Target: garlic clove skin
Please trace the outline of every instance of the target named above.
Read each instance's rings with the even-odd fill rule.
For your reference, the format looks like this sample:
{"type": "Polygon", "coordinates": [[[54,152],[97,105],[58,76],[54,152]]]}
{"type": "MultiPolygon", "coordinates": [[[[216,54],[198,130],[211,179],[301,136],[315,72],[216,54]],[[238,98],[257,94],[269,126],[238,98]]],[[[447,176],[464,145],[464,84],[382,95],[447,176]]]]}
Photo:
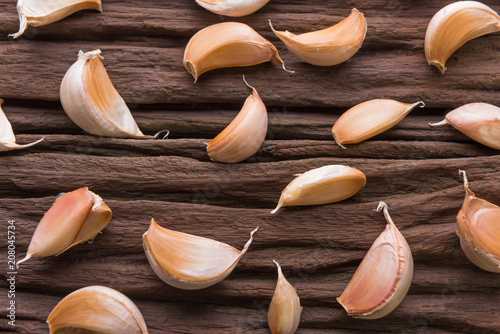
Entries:
{"type": "Polygon", "coordinates": [[[289,50],[300,59],[310,64],[320,66],[331,66],[339,64],[349,59],[357,53],[361,47],[365,38],[367,30],[367,23],[363,14],[356,9],[353,9],[350,15],[342,21],[331,27],[322,30],[296,35],[288,31],[276,31],[269,20],[270,27],[278,38],[280,38],[289,50]]]}
{"type": "Polygon", "coordinates": [[[268,127],[268,117],[266,108],[255,89],[247,83],[243,76],[243,79],[249,88],[252,89],[252,93],[246,100],[244,105],[239,113],[229,125],[217,136],[207,144],[207,152],[211,160],[219,162],[232,163],[240,162],[254,155],[261,147],[265,139],[268,127]]]}
{"type": "Polygon", "coordinates": [[[351,280],[342,294],[337,300],[352,318],[375,319],[381,318],[389,314],[399,305],[406,295],[410,287],[413,275],[413,260],[411,251],[408,244],[393,222],[388,212],[388,205],[381,201],[376,211],[383,210],[385,216],[388,223],[386,228],[373,244],[357,269],[351,280]]]}
{"type": "Polygon", "coordinates": [[[152,218],[149,230],[143,234],[143,245],[146,255],[151,266],[160,279],[172,286],[180,289],[191,290],[202,289],[218,283],[227,277],[234,269],[243,255],[245,254],[253,240],[253,235],[258,228],[251,232],[251,236],[241,252],[231,246],[214,240],[167,229],[160,226],[152,218]]]}
{"type": "Polygon", "coordinates": [[[283,274],[279,263],[273,260],[278,269],[278,281],[276,287],[268,312],[268,325],[272,334],[294,334],[299,325],[302,308],[300,304],[300,300],[295,289],[293,287],[286,279],[283,274]]]}
{"type": "Polygon", "coordinates": [[[216,14],[221,15],[232,17],[240,17],[252,14],[261,8],[270,1],[268,0],[196,0],[197,4],[210,11],[216,14]]]}
{"type": "Polygon", "coordinates": [[[500,207],[482,199],[477,198],[470,189],[465,171],[461,170],[458,172],[463,174],[464,186],[466,194],[463,205],[457,216],[458,231],[461,247],[466,255],[475,265],[484,270],[495,273],[500,273],[500,207]]]}
{"type": "Polygon", "coordinates": [[[17,7],[20,23],[19,31],[16,33],[8,35],[15,39],[21,36],[28,27],[29,25],[37,27],[49,24],[60,20],[80,10],[91,9],[102,11],[101,0],[60,0],[56,1],[52,0],[17,0],[17,7]]]}
{"type": "Polygon", "coordinates": [[[128,334],[149,334],[143,317],[140,311],[134,303],[127,297],[121,293],[113,289],[102,286],[90,286],[75,291],[64,298],[57,304],[48,317],[47,322],[49,326],[50,334],[65,333],[96,333],[111,334],[115,333],[128,334]]]}
{"type": "Polygon", "coordinates": [[[287,185],[280,197],[278,205],[270,214],[276,213],[281,207],[290,206],[317,205],[326,204],[340,201],[353,196],[366,185],[366,177],[361,171],[347,166],[339,165],[329,165],[310,170],[300,175],[287,185]]]}
{"type": "Polygon", "coordinates": [[[75,245],[85,242],[94,238],[110,221],[112,214],[109,208],[98,195],[90,191],[85,187],[76,190],[66,194],[57,199],[53,205],[45,214],[39,223],[34,233],[28,248],[27,254],[25,258],[17,262],[17,266],[33,257],[46,257],[60,254],[75,245]]]}
{"type": "Polygon", "coordinates": [[[425,103],[421,101],[411,104],[404,103],[393,100],[385,99],[375,99],[359,104],[345,112],[337,121],[332,128],[332,134],[337,144],[345,149],[344,144],[350,144],[359,143],[383,132],[391,128],[400,122],[411,111],[417,106],[424,107],[425,103]]]}
{"type": "Polygon", "coordinates": [[[183,60],[184,65],[188,72],[194,76],[195,84],[200,75],[208,71],[221,68],[250,66],[269,61],[276,63],[281,64],[285,70],[284,63],[280,57],[276,48],[267,40],[246,24],[235,22],[225,22],[209,26],[199,31],[191,38],[186,47],[183,60]]]}
{"type": "Polygon", "coordinates": [[[16,143],[15,135],[14,135],[12,127],[1,107],[4,101],[0,98],[0,152],[21,149],[30,147],[36,145],[44,139],[43,137],[37,141],[27,144],[21,145],[16,143]]]}
{"type": "Polygon", "coordinates": [[[443,73],[446,71],[446,62],[451,55],[463,45],[467,42],[483,35],[500,31],[500,16],[489,7],[479,2],[473,1],[459,1],[446,6],[436,13],[430,22],[425,37],[425,52],[427,61],[429,65],[433,65],[443,73]]]}

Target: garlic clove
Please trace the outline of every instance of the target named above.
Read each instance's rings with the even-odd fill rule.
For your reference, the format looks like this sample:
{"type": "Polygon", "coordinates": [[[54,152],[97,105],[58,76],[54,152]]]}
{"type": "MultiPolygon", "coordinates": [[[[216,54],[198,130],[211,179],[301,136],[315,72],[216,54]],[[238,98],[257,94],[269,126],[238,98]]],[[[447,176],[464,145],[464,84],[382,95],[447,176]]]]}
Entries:
{"type": "Polygon", "coordinates": [[[57,199],[53,205],[45,214],[39,223],[34,233],[28,248],[27,254],[25,258],[17,262],[17,266],[33,257],[46,257],[60,254],[73,246],[84,242],[94,238],[109,222],[112,214],[109,208],[102,200],[99,196],[90,191],[85,187],[76,190],[66,194],[57,199]]]}
{"type": "Polygon", "coordinates": [[[80,10],[91,9],[102,11],[101,0],[60,0],[56,1],[52,0],[17,0],[17,10],[19,15],[20,25],[18,33],[8,35],[14,38],[20,37],[28,27],[29,25],[37,27],[49,24],[60,20],[80,10]]]}
{"type": "Polygon", "coordinates": [[[273,260],[278,269],[278,281],[276,287],[268,312],[268,324],[272,334],[293,334],[297,330],[300,320],[301,313],[303,309],[300,304],[300,300],[295,289],[285,278],[283,274],[279,263],[273,260]]]}
{"type": "Polygon", "coordinates": [[[337,144],[345,149],[344,144],[352,144],[361,142],[385,131],[391,128],[397,124],[412,110],[419,105],[422,108],[426,105],[421,101],[412,104],[408,104],[388,99],[375,99],[359,104],[345,112],[337,121],[332,128],[332,134],[337,144]]]}
{"type": "Polygon", "coordinates": [[[219,15],[223,15],[233,17],[240,17],[252,14],[261,8],[270,1],[268,0],[196,0],[197,3],[204,8],[214,13],[219,15]]]}
{"type": "Polygon", "coordinates": [[[339,64],[346,61],[356,54],[361,47],[366,35],[367,29],[367,23],[363,14],[356,9],[353,9],[350,15],[342,21],[331,27],[322,30],[296,35],[287,31],[275,31],[269,19],[269,24],[275,35],[283,41],[288,49],[300,59],[312,65],[325,66],[331,66],[339,64]]]}
{"type": "Polygon", "coordinates": [[[113,289],[102,286],[90,286],[75,291],[64,298],[57,304],[48,317],[47,322],[49,326],[50,334],[63,333],[99,333],[144,334],[149,334],[143,317],[140,311],[134,303],[127,297],[121,293],[113,289]]]}
{"type": "Polygon", "coordinates": [[[101,50],[96,50],[85,53],[79,52],[78,59],[70,68],[63,78],[60,89],[60,97],[63,108],[72,121],[85,131],[97,136],[124,138],[155,138],[151,136],[146,136],[141,132],[125,102],[116,90],[110,80],[105,68],[100,60],[101,50]]]}
{"type": "Polygon", "coordinates": [[[458,231],[461,247],[468,258],[478,267],[489,272],[500,273],[500,207],[482,199],[477,198],[470,189],[465,171],[461,170],[459,172],[463,174],[464,186],[466,194],[463,205],[457,216],[458,231]]]}
{"type": "Polygon", "coordinates": [[[253,241],[253,235],[258,228],[251,232],[251,236],[241,252],[229,245],[210,239],[171,230],[161,227],[152,219],[149,230],[143,234],[143,246],[149,262],[158,277],[168,284],[176,288],[189,290],[202,289],[220,282],[232,272],[253,241]]]}
{"type": "Polygon", "coordinates": [[[437,67],[443,74],[446,70],[445,64],[449,57],[458,49],[467,42],[483,35],[500,31],[500,16],[489,7],[479,2],[473,1],[460,1],[447,5],[436,13],[430,22],[425,37],[425,53],[428,64],[437,67]]]}
{"type": "Polygon", "coordinates": [[[267,40],[246,24],[235,22],[225,22],[209,26],[199,31],[191,38],[186,47],[183,60],[184,65],[188,72],[194,76],[195,84],[200,75],[208,71],[221,68],[250,66],[269,61],[276,63],[281,64],[285,70],[284,63],[280,57],[276,48],[267,40]]]}
{"type": "Polygon", "coordinates": [[[211,160],[219,162],[232,163],[240,162],[250,157],[256,153],[262,145],[266,136],[268,125],[268,118],[266,108],[255,89],[247,83],[243,76],[243,79],[249,88],[252,89],[252,93],[246,100],[244,105],[241,110],[231,123],[218,135],[207,144],[207,152],[211,160]]]}
{"type": "Polygon", "coordinates": [[[413,258],[408,244],[393,222],[388,212],[388,205],[381,201],[376,211],[383,211],[388,224],[380,236],[374,242],[362,261],[351,280],[342,294],[337,300],[352,318],[377,319],[388,315],[399,305],[406,295],[411,283],[413,275],[413,258]]]}
{"type": "Polygon", "coordinates": [[[0,98],[0,152],[5,151],[21,149],[30,147],[35,145],[40,142],[44,139],[43,137],[37,141],[27,144],[21,145],[16,143],[16,140],[13,131],[12,127],[1,107],[4,101],[0,98]]]}
{"type": "Polygon", "coordinates": [[[346,199],[356,194],[366,183],[366,177],[361,171],[347,166],[339,165],[329,165],[310,170],[300,175],[287,185],[280,197],[278,205],[270,214],[276,213],[281,207],[290,206],[317,205],[332,203],[346,199]]]}

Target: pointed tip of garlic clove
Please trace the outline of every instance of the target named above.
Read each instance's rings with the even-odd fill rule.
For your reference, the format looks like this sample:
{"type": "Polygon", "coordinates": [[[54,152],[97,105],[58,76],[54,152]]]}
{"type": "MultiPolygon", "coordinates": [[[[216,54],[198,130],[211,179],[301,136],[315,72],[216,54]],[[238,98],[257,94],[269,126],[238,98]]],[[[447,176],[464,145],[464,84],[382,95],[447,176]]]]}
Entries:
{"type": "Polygon", "coordinates": [[[16,269],[19,269],[19,266],[20,264],[25,262],[32,258],[32,254],[28,253],[27,254],[22,260],[16,262],[16,269]]]}
{"type": "Polygon", "coordinates": [[[283,201],[282,203],[281,198],[276,208],[271,211],[270,213],[273,214],[277,213],[279,209],[283,206],[283,201]]]}

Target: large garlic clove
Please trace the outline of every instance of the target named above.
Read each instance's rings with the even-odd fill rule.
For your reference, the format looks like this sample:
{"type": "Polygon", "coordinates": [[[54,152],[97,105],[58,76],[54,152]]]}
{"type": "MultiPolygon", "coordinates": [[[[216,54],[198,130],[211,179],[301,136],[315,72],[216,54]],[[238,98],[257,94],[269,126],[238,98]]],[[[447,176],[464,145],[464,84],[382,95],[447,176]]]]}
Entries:
{"type": "Polygon", "coordinates": [[[4,101],[0,98],[0,152],[5,151],[21,149],[30,147],[40,142],[44,139],[43,137],[37,141],[27,144],[22,145],[17,143],[14,135],[12,127],[1,107],[4,101]]]}
{"type": "Polygon", "coordinates": [[[66,194],[57,199],[51,208],[45,214],[36,229],[29,245],[26,257],[22,260],[17,262],[17,266],[33,257],[46,257],[60,254],[66,250],[76,245],[92,239],[108,224],[111,219],[112,213],[108,206],[103,202],[102,198],[90,191],[85,187],[76,190],[66,194]]]}
{"type": "Polygon", "coordinates": [[[204,8],[214,13],[219,15],[223,15],[233,17],[239,17],[249,15],[253,13],[261,8],[270,1],[268,0],[196,0],[197,3],[204,8]]]}
{"type": "Polygon", "coordinates": [[[19,15],[20,25],[18,33],[8,35],[14,38],[20,37],[29,26],[43,26],[60,20],[78,11],[88,9],[94,9],[102,11],[101,0],[60,0],[56,1],[52,0],[17,0],[17,10],[19,15]]]}
{"type": "Polygon", "coordinates": [[[279,263],[273,260],[278,269],[278,281],[276,287],[268,312],[268,324],[272,334],[293,334],[297,330],[300,320],[302,309],[299,298],[296,291],[290,283],[285,278],[280,267],[279,263]]]}
{"type": "Polygon", "coordinates": [[[232,272],[252,242],[254,234],[258,228],[251,232],[251,236],[241,252],[229,245],[210,239],[171,230],[161,227],[152,219],[149,230],[143,234],[143,246],[149,262],[158,277],[168,284],[176,288],[189,290],[202,289],[220,282],[232,272]]]}
{"type": "Polygon", "coordinates": [[[347,166],[339,165],[329,165],[310,170],[300,175],[287,185],[280,197],[278,205],[270,214],[276,213],[281,207],[290,206],[318,205],[336,202],[346,199],[356,194],[366,183],[366,177],[361,171],[347,166]]]}
{"type": "Polygon", "coordinates": [[[341,304],[351,317],[366,319],[377,319],[388,315],[399,305],[406,295],[410,286],[413,275],[413,258],[408,244],[393,222],[388,212],[388,205],[381,201],[376,211],[383,211],[388,224],[380,236],[374,242],[362,261],[351,280],[342,294],[337,300],[341,304]]]}
{"type": "Polygon", "coordinates": [[[479,2],[473,1],[459,1],[446,6],[436,13],[430,22],[425,37],[425,53],[428,64],[437,67],[443,74],[446,70],[445,64],[449,57],[458,49],[467,42],[483,35],[500,31],[500,16],[489,7],[479,2]]]}
{"type": "Polygon", "coordinates": [[[383,99],[375,99],[359,104],[345,112],[337,121],[332,128],[332,134],[337,144],[344,148],[343,144],[352,144],[361,142],[385,131],[391,128],[397,124],[412,110],[417,106],[424,107],[425,103],[421,101],[411,104],[407,104],[393,100],[383,99]]]}
{"type": "Polygon", "coordinates": [[[366,35],[367,29],[367,23],[363,14],[356,9],[353,9],[350,15],[342,21],[331,27],[322,30],[296,35],[287,31],[275,31],[269,19],[271,28],[277,37],[281,39],[292,53],[302,60],[312,65],[325,66],[331,66],[339,64],[346,61],[356,54],[361,47],[366,35]]]}
{"type": "Polygon", "coordinates": [[[188,72],[193,75],[196,83],[200,75],[208,71],[221,68],[249,66],[258,64],[269,61],[281,64],[285,70],[284,63],[280,57],[276,48],[267,40],[246,24],[234,22],[225,22],[209,26],[199,31],[191,38],[186,47],[183,60],[184,65],[188,72]]]}
{"type": "Polygon", "coordinates": [[[90,286],[75,291],[64,298],[57,304],[48,317],[47,322],[49,326],[50,334],[65,333],[90,333],[113,334],[119,333],[124,334],[149,334],[143,317],[140,311],[134,303],[127,297],[121,293],[113,289],[102,286],[90,286]]]}
{"type": "Polygon", "coordinates": [[[242,161],[250,157],[257,152],[262,145],[266,136],[268,125],[268,118],[266,108],[259,96],[256,90],[245,81],[248,87],[252,89],[252,93],[246,100],[244,105],[238,115],[234,119],[223,131],[207,144],[207,152],[209,156],[213,161],[229,163],[234,163],[242,161]]]}
{"type": "Polygon", "coordinates": [[[431,123],[430,126],[437,126],[447,124],[451,125],[465,135],[482,144],[498,150],[500,150],[500,108],[490,104],[484,103],[470,103],[456,109],[448,113],[443,121],[436,123],[431,123]]]}
{"type": "Polygon", "coordinates": [[[146,136],[141,132],[125,102],[116,90],[110,80],[105,68],[100,60],[101,50],[95,50],[85,53],[79,52],[78,59],[70,68],[63,78],[60,89],[60,97],[63,108],[72,121],[84,130],[94,135],[100,136],[124,138],[155,138],[151,136],[146,136]]]}
{"type": "Polygon", "coordinates": [[[458,231],[461,247],[468,258],[478,267],[489,272],[500,273],[500,207],[482,199],[477,198],[470,189],[465,171],[460,170],[463,176],[465,192],[466,192],[463,205],[457,216],[458,231]]]}

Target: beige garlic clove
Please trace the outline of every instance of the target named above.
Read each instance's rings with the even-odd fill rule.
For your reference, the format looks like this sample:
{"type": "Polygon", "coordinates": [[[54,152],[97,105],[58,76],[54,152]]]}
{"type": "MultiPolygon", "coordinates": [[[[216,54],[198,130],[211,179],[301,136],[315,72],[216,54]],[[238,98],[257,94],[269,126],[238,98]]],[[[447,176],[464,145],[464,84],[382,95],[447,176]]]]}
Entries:
{"type": "Polygon", "coordinates": [[[72,247],[76,245],[93,239],[111,220],[112,212],[99,196],[84,187],[63,195],[57,199],[53,205],[45,214],[39,223],[34,233],[28,248],[27,254],[25,258],[17,262],[17,266],[33,257],[46,257],[60,254],[72,247]]]}
{"type": "Polygon", "coordinates": [[[500,150],[500,108],[490,104],[484,103],[470,103],[456,109],[448,113],[443,121],[436,123],[430,123],[431,126],[438,126],[446,124],[450,124],[451,125],[465,135],[482,144],[495,149],[500,150]]]}
{"type": "Polygon", "coordinates": [[[40,142],[44,139],[43,137],[37,141],[27,144],[17,144],[13,131],[12,127],[1,107],[4,101],[0,98],[0,152],[5,151],[21,149],[30,147],[40,142]]]}
{"type": "Polygon", "coordinates": [[[90,286],[75,291],[64,298],[57,304],[48,317],[47,322],[49,326],[50,334],[65,333],[89,333],[112,334],[120,333],[123,334],[149,334],[143,317],[140,311],[134,303],[127,297],[123,294],[113,289],[102,286],[90,286]]]}
{"type": "Polygon", "coordinates": [[[219,15],[223,15],[233,17],[240,17],[252,14],[261,8],[270,1],[268,0],[196,0],[197,3],[204,8],[214,13],[219,15]]]}
{"type": "Polygon", "coordinates": [[[428,64],[434,66],[444,73],[447,69],[445,65],[449,57],[458,49],[467,42],[483,35],[500,31],[500,16],[488,6],[479,2],[473,1],[459,1],[446,6],[436,13],[430,22],[425,37],[425,53],[428,64]]]}
{"type": "Polygon", "coordinates": [[[300,304],[300,300],[295,289],[286,279],[283,274],[279,263],[273,260],[278,269],[278,281],[276,287],[268,312],[268,325],[272,334],[294,334],[299,325],[302,308],[300,304]]]}
{"type": "Polygon", "coordinates": [[[361,47],[366,35],[367,29],[367,23],[363,14],[356,9],[353,9],[350,15],[342,21],[331,27],[322,30],[296,35],[288,31],[276,31],[273,27],[269,19],[269,23],[275,35],[283,41],[288,49],[300,59],[312,65],[325,66],[331,66],[339,64],[346,61],[356,54],[361,47]]]}
{"type": "Polygon", "coordinates": [[[422,108],[426,105],[421,101],[411,104],[409,104],[387,99],[376,99],[361,103],[352,108],[347,111],[337,120],[332,129],[332,134],[337,144],[345,149],[344,144],[352,144],[361,142],[385,131],[391,128],[397,124],[412,110],[419,105],[422,108]]]}
{"type": "Polygon", "coordinates": [[[361,171],[347,166],[339,165],[329,165],[310,170],[300,175],[287,185],[280,197],[278,205],[270,214],[276,213],[281,207],[290,206],[317,205],[332,203],[346,199],[356,194],[366,183],[366,177],[361,171]]]}
{"type": "Polygon", "coordinates": [[[377,319],[388,315],[399,305],[406,295],[410,287],[413,275],[413,258],[408,244],[393,222],[388,212],[388,205],[381,201],[376,211],[383,211],[388,224],[386,228],[373,244],[357,269],[351,280],[342,294],[337,300],[351,317],[365,319],[377,319]]]}
{"type": "Polygon", "coordinates": [[[37,27],[49,24],[60,20],[78,11],[88,9],[94,9],[102,11],[101,0],[60,0],[56,1],[52,0],[17,0],[17,9],[19,16],[20,24],[19,31],[14,34],[9,34],[15,38],[20,37],[28,27],[29,25],[37,27]]]}
{"type": "Polygon", "coordinates": [[[280,57],[276,48],[267,40],[246,24],[235,22],[225,22],[209,26],[199,31],[191,38],[186,47],[183,60],[184,65],[188,72],[193,75],[196,83],[200,75],[208,71],[221,68],[250,66],[269,61],[280,64],[285,68],[284,63],[280,57]]]}
{"type": "Polygon", "coordinates": [[[262,145],[266,136],[268,125],[268,118],[266,108],[255,89],[247,83],[243,76],[243,79],[249,88],[252,89],[252,93],[246,100],[244,105],[241,110],[231,123],[218,135],[207,144],[207,152],[211,160],[219,162],[232,163],[240,162],[250,157],[256,153],[262,145]]]}
{"type": "Polygon", "coordinates": [[[484,270],[495,273],[500,273],[500,207],[482,199],[477,198],[470,189],[465,171],[461,170],[459,172],[463,174],[464,186],[466,192],[463,205],[457,216],[458,231],[461,247],[466,255],[475,265],[484,270]]]}
{"type": "Polygon", "coordinates": [[[231,246],[214,240],[167,229],[160,226],[152,218],[149,230],[143,234],[143,245],[147,258],[155,273],[166,283],[176,288],[189,290],[202,289],[218,283],[227,277],[234,269],[243,255],[245,254],[253,240],[253,235],[258,228],[251,232],[251,236],[241,252],[231,246]]]}

